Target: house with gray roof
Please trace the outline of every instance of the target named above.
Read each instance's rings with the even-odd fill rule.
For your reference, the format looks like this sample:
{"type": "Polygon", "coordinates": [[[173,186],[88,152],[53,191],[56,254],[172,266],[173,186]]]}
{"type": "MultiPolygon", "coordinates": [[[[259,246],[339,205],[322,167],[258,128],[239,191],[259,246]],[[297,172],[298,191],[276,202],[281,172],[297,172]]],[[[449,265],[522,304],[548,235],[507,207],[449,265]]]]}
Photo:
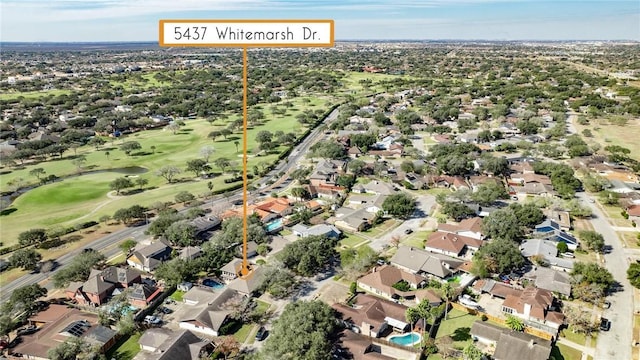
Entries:
{"type": "Polygon", "coordinates": [[[215,297],[211,302],[207,303],[199,304],[189,308],[187,312],[182,317],[179,322],[179,328],[210,336],[219,336],[219,332],[222,326],[229,320],[229,316],[233,313],[234,304],[238,304],[244,301],[244,295],[240,294],[236,291],[227,287],[220,292],[215,293],[215,297]]]}
{"type": "Polygon", "coordinates": [[[417,248],[405,246],[400,246],[395,255],[390,259],[390,264],[405,271],[415,274],[425,276],[432,276],[443,279],[457,273],[460,266],[464,264],[463,260],[440,254],[430,252],[417,248]]]}
{"type": "Polygon", "coordinates": [[[133,252],[127,259],[127,264],[141,271],[151,272],[165,261],[169,259],[172,251],[172,248],[162,240],[159,240],[147,245],[142,245],[136,248],[133,252]]]}
{"type": "Polygon", "coordinates": [[[213,346],[210,340],[204,339],[187,330],[174,331],[164,328],[152,328],[145,331],[138,341],[141,350],[134,358],[134,360],[198,360],[206,356],[212,352],[213,346]]]}
{"type": "Polygon", "coordinates": [[[576,238],[572,235],[562,230],[562,226],[558,222],[548,219],[547,219],[541,223],[535,226],[534,235],[537,238],[541,238],[553,241],[557,243],[561,241],[566,243],[569,249],[575,250],[578,246],[578,242],[576,238]]]}
{"type": "Polygon", "coordinates": [[[571,290],[571,278],[568,272],[558,271],[550,268],[542,267],[538,267],[533,271],[525,274],[524,278],[534,282],[536,287],[542,289],[567,296],[570,296],[571,290]]]}
{"type": "Polygon", "coordinates": [[[352,209],[343,207],[336,211],[336,219],[334,223],[335,226],[341,229],[353,232],[364,231],[371,225],[371,221],[375,218],[375,214],[367,211],[367,209],[352,209]]]}
{"type": "Polygon", "coordinates": [[[302,224],[295,224],[291,229],[293,234],[299,237],[318,236],[326,236],[330,238],[339,238],[342,232],[334,226],[326,224],[320,224],[309,226],[302,224]]]}
{"type": "Polygon", "coordinates": [[[515,359],[522,360],[548,360],[550,356],[552,346],[551,341],[521,332],[515,331],[492,324],[488,322],[477,321],[472,325],[471,334],[473,338],[484,344],[495,346],[495,351],[492,358],[496,360],[511,360],[515,359]]]}
{"type": "Polygon", "coordinates": [[[573,269],[574,263],[573,259],[558,257],[557,242],[541,239],[528,239],[520,244],[520,249],[523,256],[529,258],[535,256],[541,256],[548,265],[561,270],[569,269],[573,269]]]}

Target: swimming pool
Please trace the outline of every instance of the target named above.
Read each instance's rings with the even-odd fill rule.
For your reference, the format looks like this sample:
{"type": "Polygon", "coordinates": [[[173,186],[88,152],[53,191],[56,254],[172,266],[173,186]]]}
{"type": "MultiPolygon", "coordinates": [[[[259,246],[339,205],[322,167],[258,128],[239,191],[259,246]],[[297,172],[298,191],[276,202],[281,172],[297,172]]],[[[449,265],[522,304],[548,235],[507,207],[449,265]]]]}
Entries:
{"type": "Polygon", "coordinates": [[[282,219],[278,219],[266,224],[265,227],[266,231],[270,233],[273,232],[281,230],[283,226],[282,223],[283,223],[282,219]]]}
{"type": "Polygon", "coordinates": [[[224,285],[219,283],[216,281],[212,279],[204,279],[202,282],[203,285],[215,289],[220,289],[224,287],[224,285]]]}
{"type": "Polygon", "coordinates": [[[411,346],[421,341],[421,335],[417,333],[413,332],[401,335],[396,335],[389,337],[389,341],[404,346],[411,346]]]}

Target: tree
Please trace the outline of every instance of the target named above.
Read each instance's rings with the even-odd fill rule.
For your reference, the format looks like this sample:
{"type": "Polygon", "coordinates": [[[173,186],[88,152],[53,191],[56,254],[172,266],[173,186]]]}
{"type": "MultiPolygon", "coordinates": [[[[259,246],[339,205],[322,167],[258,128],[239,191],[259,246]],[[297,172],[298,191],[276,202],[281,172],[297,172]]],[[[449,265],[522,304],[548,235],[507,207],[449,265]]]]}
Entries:
{"type": "Polygon", "coordinates": [[[109,151],[105,151],[105,155],[107,159],[108,160],[109,160],[110,152],[109,151]]]}
{"type": "Polygon", "coordinates": [[[125,255],[129,253],[137,244],[137,243],[134,239],[130,238],[125,240],[119,244],[119,247],[121,250],[125,255]]]}
{"type": "Polygon", "coordinates": [[[474,273],[485,278],[488,273],[507,273],[524,265],[525,261],[516,243],[512,241],[498,238],[481,247],[474,255],[473,260],[473,265],[474,273]]]}
{"type": "Polygon", "coordinates": [[[232,355],[237,354],[240,350],[240,345],[238,341],[232,336],[224,336],[216,341],[216,351],[224,355],[224,359],[229,359],[232,355]]]}
{"type": "Polygon", "coordinates": [[[120,145],[120,150],[121,150],[126,153],[125,154],[129,156],[129,154],[130,156],[132,151],[141,149],[142,147],[140,143],[136,141],[127,141],[120,145]]]}
{"type": "Polygon", "coordinates": [[[640,288],[640,263],[636,262],[635,263],[631,263],[627,271],[627,277],[629,280],[632,286],[637,287],[635,288],[640,288]]]}
{"type": "Polygon", "coordinates": [[[287,297],[291,294],[298,283],[294,273],[277,262],[267,266],[263,273],[262,282],[259,288],[267,292],[276,299],[282,299],[287,297]]]}
{"type": "Polygon", "coordinates": [[[47,289],[43,287],[36,283],[37,284],[28,285],[15,289],[11,294],[9,301],[12,305],[14,311],[17,310],[23,310],[30,314],[36,309],[36,300],[47,295],[47,289]]]}
{"type": "Polygon", "coordinates": [[[180,169],[174,166],[168,166],[168,165],[160,168],[156,173],[157,175],[162,177],[167,180],[168,183],[172,183],[175,176],[179,174],[181,171],[180,169]]]}
{"type": "Polygon", "coordinates": [[[223,174],[226,171],[226,167],[227,169],[231,164],[230,160],[224,157],[220,157],[214,161],[214,164],[220,168],[223,174]]]}
{"type": "Polygon", "coordinates": [[[179,193],[175,195],[175,198],[176,202],[186,203],[191,201],[195,200],[195,196],[189,192],[187,191],[180,191],[179,193]]]}
{"type": "Polygon", "coordinates": [[[221,131],[214,130],[209,133],[208,136],[210,138],[214,141],[216,140],[214,139],[222,135],[221,131]]]}
{"type": "Polygon", "coordinates": [[[413,213],[415,211],[416,203],[415,199],[406,194],[402,193],[389,195],[383,202],[382,205],[382,209],[388,214],[402,219],[406,219],[410,217],[413,213]]]}
{"type": "Polygon", "coordinates": [[[522,332],[520,331],[524,331],[525,327],[523,320],[519,318],[512,315],[507,315],[507,317],[505,321],[505,325],[512,330],[522,332]]]}
{"type": "Polygon", "coordinates": [[[258,132],[256,136],[256,141],[261,144],[264,143],[271,142],[273,138],[273,134],[270,132],[266,130],[262,130],[258,132]]]}
{"type": "Polygon", "coordinates": [[[335,239],[330,239],[325,236],[309,236],[286,245],[282,251],[276,256],[283,264],[286,268],[290,269],[298,274],[305,276],[312,276],[325,267],[331,258],[336,255],[336,251],[334,247],[337,242],[335,239]]]}
{"type": "Polygon", "coordinates": [[[604,296],[605,292],[614,282],[613,275],[605,268],[595,263],[590,263],[576,262],[571,273],[573,285],[572,288],[572,294],[575,298],[579,298],[585,301],[596,303],[604,296]]]}
{"type": "Polygon", "coordinates": [[[520,226],[532,228],[541,223],[546,217],[540,208],[537,204],[532,202],[528,202],[522,205],[514,202],[509,205],[508,209],[512,211],[515,215],[520,226]]]}
{"type": "Polygon", "coordinates": [[[498,183],[490,181],[486,183],[479,185],[477,191],[471,194],[472,199],[477,202],[481,205],[486,206],[490,205],[499,199],[507,199],[509,196],[505,188],[502,183],[498,183]]]}
{"type": "Polygon", "coordinates": [[[83,166],[86,164],[87,160],[85,155],[81,155],[76,157],[72,160],[72,165],[73,163],[76,167],[78,172],[80,172],[81,171],[83,166]]]}
{"type": "Polygon", "coordinates": [[[18,235],[19,244],[23,246],[30,245],[42,242],[46,240],[47,238],[45,229],[38,228],[36,229],[31,229],[23,232],[18,235]]]}
{"type": "Polygon", "coordinates": [[[213,146],[210,146],[206,145],[208,146],[203,146],[200,150],[200,154],[203,158],[205,163],[208,163],[210,158],[215,152],[215,150],[213,146]]]}
{"type": "Polygon", "coordinates": [[[452,218],[457,221],[460,221],[464,219],[476,215],[475,211],[463,203],[450,201],[445,201],[442,207],[442,213],[452,218]]]}
{"type": "Polygon", "coordinates": [[[561,253],[566,253],[568,250],[568,246],[565,242],[559,241],[556,246],[558,251],[558,253],[563,254],[561,253]]]}
{"type": "Polygon", "coordinates": [[[53,283],[55,287],[60,288],[67,286],[70,281],[86,281],[90,273],[93,266],[105,260],[105,257],[100,252],[94,251],[89,251],[87,252],[83,252],[74,257],[70,264],[56,271],[53,277],[53,283]]]}
{"type": "Polygon", "coordinates": [[[463,350],[463,352],[464,360],[482,360],[483,356],[483,354],[481,350],[476,347],[473,343],[469,343],[463,350]]]}
{"type": "Polygon", "coordinates": [[[236,140],[235,139],[234,144],[236,148],[236,152],[239,152],[239,142],[240,141],[236,140]]]}
{"type": "MultiPolygon", "coordinates": [[[[405,313],[406,318],[412,325],[416,323],[418,319],[423,319],[423,333],[425,329],[428,322],[431,328],[432,327],[440,311],[438,307],[432,307],[428,299],[423,299],[416,306],[412,308],[408,308],[405,313]]],[[[422,337],[424,340],[424,335],[422,337]]]]}
{"type": "Polygon", "coordinates": [[[447,359],[455,354],[455,350],[453,347],[453,340],[451,336],[447,335],[443,336],[443,337],[436,339],[437,349],[438,347],[438,353],[441,355],[442,359],[447,359]]]}
{"type": "Polygon", "coordinates": [[[355,159],[357,160],[353,160],[348,163],[348,168],[351,172],[357,176],[360,175],[366,166],[366,164],[363,160],[355,159]]]}
{"type": "Polygon", "coordinates": [[[35,168],[30,171],[29,170],[29,175],[34,176],[36,177],[38,181],[41,181],[41,176],[45,176],[43,175],[47,172],[42,168],[35,168]]]}
{"type": "Polygon", "coordinates": [[[129,178],[125,177],[121,177],[113,180],[109,185],[111,190],[114,190],[119,195],[121,191],[121,190],[132,187],[135,185],[133,183],[129,178]]]}
{"type": "Polygon", "coordinates": [[[583,230],[578,232],[578,236],[582,243],[589,249],[597,252],[601,252],[604,248],[605,243],[604,238],[601,234],[591,230],[583,230]]]}
{"type": "Polygon", "coordinates": [[[194,176],[198,176],[202,173],[207,171],[211,169],[207,162],[208,161],[206,161],[202,159],[195,159],[187,161],[187,165],[186,170],[194,173],[194,176]]]}
{"type": "Polygon", "coordinates": [[[440,289],[444,298],[446,302],[444,319],[446,320],[448,315],[448,310],[450,301],[451,301],[456,297],[458,292],[457,291],[449,282],[445,282],[441,288],[440,289]]]}
{"type": "Polygon", "coordinates": [[[149,180],[145,178],[141,178],[139,177],[135,179],[135,182],[138,187],[140,190],[146,185],[149,183],[149,180]]]}
{"type": "Polygon", "coordinates": [[[232,130],[225,128],[220,131],[221,134],[224,138],[226,140],[228,136],[232,134],[233,132],[232,130]]]}
{"type": "Polygon", "coordinates": [[[509,165],[507,160],[503,157],[486,156],[481,159],[485,160],[481,163],[481,169],[486,172],[492,174],[496,176],[505,176],[509,174],[509,165]]]}
{"type": "Polygon", "coordinates": [[[589,335],[597,329],[596,325],[591,319],[591,312],[581,307],[567,306],[562,310],[564,310],[565,318],[573,333],[581,333],[587,335],[589,335]]]}
{"type": "Polygon", "coordinates": [[[184,221],[180,221],[172,224],[166,229],[164,234],[167,240],[173,245],[188,246],[192,245],[192,244],[195,239],[197,228],[192,224],[188,222],[184,221]]]}
{"type": "Polygon", "coordinates": [[[166,126],[166,129],[171,131],[175,136],[180,129],[180,125],[176,122],[172,122],[166,126]]]}
{"type": "Polygon", "coordinates": [[[87,358],[87,353],[91,354],[93,352],[90,346],[83,338],[73,336],[53,348],[50,348],[47,352],[47,356],[52,360],[70,360],[83,359],[87,358]]]}
{"type": "Polygon", "coordinates": [[[272,331],[262,350],[266,358],[306,360],[331,359],[332,341],[337,328],[333,309],[321,301],[296,301],[286,305],[280,317],[274,321],[272,331]]]}
{"type": "Polygon", "coordinates": [[[20,267],[26,270],[33,270],[37,268],[38,262],[42,259],[42,255],[34,249],[30,248],[25,248],[23,249],[19,249],[13,252],[9,258],[9,262],[12,267],[20,267]]]}
{"type": "Polygon", "coordinates": [[[301,187],[295,187],[291,189],[291,195],[296,198],[304,200],[306,200],[310,199],[310,195],[309,191],[305,188],[301,187]]]}
{"type": "Polygon", "coordinates": [[[152,154],[155,154],[156,147],[155,145],[151,145],[150,148],[152,150],[152,154]]]}
{"type": "Polygon", "coordinates": [[[512,241],[520,242],[524,234],[517,217],[510,209],[499,209],[490,214],[483,219],[482,228],[484,234],[491,239],[502,239],[512,241]]]}

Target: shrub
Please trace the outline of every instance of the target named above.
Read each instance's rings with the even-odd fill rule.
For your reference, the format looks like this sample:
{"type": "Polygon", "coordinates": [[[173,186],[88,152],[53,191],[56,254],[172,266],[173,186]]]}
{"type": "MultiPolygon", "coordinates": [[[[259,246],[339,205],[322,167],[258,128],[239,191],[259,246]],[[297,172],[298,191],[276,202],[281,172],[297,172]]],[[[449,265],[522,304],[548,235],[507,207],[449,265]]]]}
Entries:
{"type": "Polygon", "coordinates": [[[484,313],[481,317],[481,321],[487,321],[488,319],[488,318],[484,313]]]}

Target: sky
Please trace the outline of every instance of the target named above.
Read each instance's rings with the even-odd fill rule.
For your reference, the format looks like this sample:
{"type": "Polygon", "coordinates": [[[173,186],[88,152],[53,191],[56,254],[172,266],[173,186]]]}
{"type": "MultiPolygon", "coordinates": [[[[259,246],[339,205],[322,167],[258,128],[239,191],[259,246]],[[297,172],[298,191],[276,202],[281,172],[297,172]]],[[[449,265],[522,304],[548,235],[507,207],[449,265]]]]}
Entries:
{"type": "Polygon", "coordinates": [[[640,0],[395,0],[128,0],[0,0],[0,41],[55,42],[158,41],[158,19],[335,19],[335,40],[589,40],[640,40],[640,0]]]}

